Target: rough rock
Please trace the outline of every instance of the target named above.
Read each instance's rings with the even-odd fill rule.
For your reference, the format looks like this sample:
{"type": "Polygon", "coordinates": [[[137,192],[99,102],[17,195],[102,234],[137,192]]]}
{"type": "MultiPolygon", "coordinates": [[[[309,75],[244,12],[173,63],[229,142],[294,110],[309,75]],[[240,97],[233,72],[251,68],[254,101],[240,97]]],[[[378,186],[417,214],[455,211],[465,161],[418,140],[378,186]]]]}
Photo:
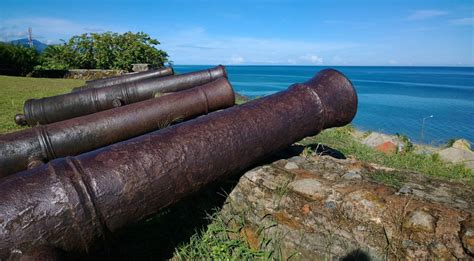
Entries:
{"type": "Polygon", "coordinates": [[[72,70],[68,70],[64,78],[74,79],[91,80],[104,78],[113,76],[117,76],[122,75],[126,73],[126,71],[120,70],[112,70],[92,69],[70,69],[72,70]]]}
{"type": "Polygon", "coordinates": [[[474,152],[459,148],[450,147],[439,151],[438,153],[441,159],[447,162],[464,164],[467,168],[474,170],[474,152]]]}
{"type": "Polygon", "coordinates": [[[372,133],[362,140],[362,143],[379,151],[390,154],[391,153],[395,153],[402,150],[404,145],[402,141],[396,136],[392,136],[381,133],[373,132],[372,133]]]}
{"type": "Polygon", "coordinates": [[[454,142],[451,147],[459,149],[462,149],[467,151],[471,151],[471,146],[469,142],[467,140],[463,139],[459,139],[455,141],[454,142]]]}
{"type": "Polygon", "coordinates": [[[406,221],[405,220],[404,227],[407,229],[417,230],[429,232],[433,232],[435,228],[435,218],[429,213],[422,210],[416,210],[411,213],[406,221]]]}
{"type": "Polygon", "coordinates": [[[247,172],[230,194],[222,210],[223,217],[231,224],[238,226],[242,224],[234,220],[245,220],[245,226],[240,230],[249,240],[249,246],[272,249],[275,255],[284,259],[289,257],[306,260],[334,260],[346,257],[370,258],[374,260],[395,260],[474,259],[474,194],[472,186],[429,177],[418,173],[402,172],[380,166],[362,163],[352,159],[335,159],[325,156],[310,156],[278,160],[267,165],[260,166],[247,172]],[[401,186],[395,187],[385,184],[381,178],[391,174],[394,179],[400,178],[401,186]],[[293,162],[299,168],[288,168],[293,162]]]}
{"type": "Polygon", "coordinates": [[[147,71],[153,69],[153,67],[149,64],[132,64],[132,71],[136,72],[140,72],[147,71]]]}
{"type": "Polygon", "coordinates": [[[439,148],[431,146],[420,144],[415,144],[413,152],[416,154],[426,155],[430,155],[436,153],[439,149],[439,148]]]}
{"type": "Polygon", "coordinates": [[[467,252],[468,252],[472,255],[474,255],[474,217],[471,216],[471,217],[463,222],[462,223],[461,237],[463,245],[467,252]]]}
{"type": "Polygon", "coordinates": [[[352,180],[360,179],[363,177],[360,175],[360,171],[356,170],[350,170],[350,171],[343,175],[342,177],[345,179],[352,180]]]}
{"type": "Polygon", "coordinates": [[[285,169],[292,170],[297,169],[299,168],[297,164],[294,162],[289,162],[285,165],[285,169]]]}
{"type": "Polygon", "coordinates": [[[394,143],[390,141],[387,141],[375,147],[375,150],[382,152],[386,154],[393,154],[397,152],[398,150],[398,146],[394,143]]]}

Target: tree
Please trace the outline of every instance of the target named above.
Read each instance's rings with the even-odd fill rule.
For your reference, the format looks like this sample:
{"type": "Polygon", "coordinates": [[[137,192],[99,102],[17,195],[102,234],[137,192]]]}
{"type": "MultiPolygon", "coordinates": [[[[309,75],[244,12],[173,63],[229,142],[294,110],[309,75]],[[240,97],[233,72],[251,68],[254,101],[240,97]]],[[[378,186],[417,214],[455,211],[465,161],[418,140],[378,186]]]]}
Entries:
{"type": "Polygon", "coordinates": [[[33,70],[34,66],[38,64],[38,54],[34,48],[25,47],[20,45],[15,45],[3,43],[0,43],[0,73],[4,74],[15,75],[25,75],[33,70]]]}
{"type": "Polygon", "coordinates": [[[142,32],[136,33],[128,32],[121,34],[109,32],[101,33],[97,33],[83,34],[78,36],[74,36],[67,42],[62,45],[50,46],[44,52],[42,58],[42,67],[47,68],[60,69],[55,67],[77,68],[88,69],[118,69],[131,71],[133,63],[148,63],[160,67],[164,66],[168,56],[166,52],[158,49],[154,46],[160,45],[159,41],[142,32]]]}
{"type": "Polygon", "coordinates": [[[66,54],[66,49],[65,45],[50,45],[44,49],[40,56],[39,60],[41,65],[36,66],[35,69],[50,70],[64,70],[69,68],[70,61],[73,59],[66,54]]]}

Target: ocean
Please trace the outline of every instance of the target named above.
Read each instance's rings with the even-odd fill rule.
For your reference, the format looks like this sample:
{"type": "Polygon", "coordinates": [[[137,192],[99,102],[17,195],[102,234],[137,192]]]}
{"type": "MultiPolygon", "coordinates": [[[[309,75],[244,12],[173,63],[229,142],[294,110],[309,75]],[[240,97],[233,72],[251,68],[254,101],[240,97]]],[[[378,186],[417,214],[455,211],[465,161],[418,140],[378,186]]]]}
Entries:
{"type": "MultiPolygon", "coordinates": [[[[398,133],[408,136],[413,142],[435,145],[440,145],[454,138],[464,138],[474,143],[474,67],[356,67],[294,66],[226,66],[229,79],[236,92],[243,95],[254,97],[266,96],[285,89],[291,84],[305,81],[313,76],[320,70],[326,68],[334,68],[345,74],[352,82],[356,88],[359,100],[358,111],[353,123],[356,128],[366,131],[374,131],[392,134],[398,133]]],[[[195,65],[174,65],[175,71],[181,73],[205,69],[213,66],[195,65]]]]}

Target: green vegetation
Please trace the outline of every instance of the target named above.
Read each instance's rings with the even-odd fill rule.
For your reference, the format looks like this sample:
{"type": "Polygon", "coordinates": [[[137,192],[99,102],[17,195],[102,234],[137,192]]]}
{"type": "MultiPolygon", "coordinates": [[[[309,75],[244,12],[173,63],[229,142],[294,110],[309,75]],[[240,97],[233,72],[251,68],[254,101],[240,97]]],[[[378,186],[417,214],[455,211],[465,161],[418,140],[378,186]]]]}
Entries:
{"type": "Polygon", "coordinates": [[[23,105],[26,100],[32,98],[38,98],[60,94],[69,92],[74,87],[80,86],[84,84],[84,81],[80,80],[54,79],[18,77],[4,76],[0,76],[0,133],[4,133],[20,129],[22,129],[14,123],[13,119],[15,114],[22,113],[23,105]]]}
{"type": "Polygon", "coordinates": [[[273,253],[250,247],[245,238],[241,236],[241,232],[244,226],[242,221],[239,225],[232,229],[233,226],[226,223],[217,211],[210,217],[212,221],[205,230],[192,236],[189,243],[183,245],[178,248],[175,253],[175,257],[180,260],[264,260],[269,260],[273,253]]]}
{"type": "Polygon", "coordinates": [[[444,143],[444,147],[448,148],[452,146],[457,139],[458,141],[458,138],[452,138],[448,140],[447,140],[445,144],[444,143]]]}
{"type": "Polygon", "coordinates": [[[404,146],[403,150],[405,151],[403,152],[412,152],[414,149],[414,145],[410,140],[408,136],[397,133],[396,135],[400,140],[403,144],[404,146]]]}
{"type": "Polygon", "coordinates": [[[375,163],[400,170],[408,170],[420,172],[432,176],[440,177],[465,182],[474,186],[474,173],[468,169],[461,165],[455,164],[448,164],[440,160],[437,154],[428,155],[416,154],[411,148],[400,153],[389,155],[379,152],[357,141],[351,134],[353,127],[350,125],[345,127],[329,129],[324,131],[318,135],[313,137],[307,138],[302,141],[303,144],[309,144],[320,143],[331,147],[342,152],[346,156],[352,156],[361,161],[375,163]]]}
{"type": "Polygon", "coordinates": [[[0,73],[10,75],[26,75],[34,70],[56,70],[79,69],[114,69],[131,71],[133,63],[147,63],[155,66],[162,67],[168,60],[168,53],[155,47],[161,43],[159,41],[142,32],[136,33],[128,32],[121,34],[109,32],[104,33],[93,33],[74,36],[67,42],[63,44],[49,46],[39,55],[35,49],[22,46],[0,43],[0,73]]]}
{"type": "Polygon", "coordinates": [[[405,177],[400,173],[396,172],[392,172],[388,173],[383,171],[376,171],[376,172],[372,174],[372,178],[376,181],[380,182],[393,187],[399,189],[402,187],[405,180],[405,177]]]}
{"type": "Polygon", "coordinates": [[[235,93],[235,104],[239,105],[245,103],[249,101],[249,98],[246,97],[237,93],[235,93]]]}
{"type": "Polygon", "coordinates": [[[104,33],[93,33],[74,36],[67,42],[61,45],[50,46],[46,48],[41,56],[39,69],[71,69],[75,68],[86,69],[115,69],[131,71],[133,63],[146,63],[158,66],[163,66],[168,57],[167,52],[154,48],[161,43],[157,40],[142,32],[137,33],[127,32],[123,34],[108,32],[104,33]]]}
{"type": "Polygon", "coordinates": [[[38,55],[36,51],[32,48],[24,47],[20,45],[15,45],[0,43],[0,73],[18,75],[25,75],[33,70],[34,66],[38,64],[38,55]]]}

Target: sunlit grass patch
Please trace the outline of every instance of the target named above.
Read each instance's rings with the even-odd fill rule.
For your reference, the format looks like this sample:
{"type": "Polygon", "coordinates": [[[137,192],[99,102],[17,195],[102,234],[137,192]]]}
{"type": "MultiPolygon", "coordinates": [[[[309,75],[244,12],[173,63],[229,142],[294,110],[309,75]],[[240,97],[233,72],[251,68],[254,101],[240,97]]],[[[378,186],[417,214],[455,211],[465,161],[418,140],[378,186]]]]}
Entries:
{"type": "Polygon", "coordinates": [[[0,133],[5,133],[23,128],[16,125],[13,119],[15,114],[23,113],[23,104],[28,99],[39,98],[66,93],[70,91],[74,87],[80,86],[84,84],[84,81],[80,80],[61,79],[39,78],[22,77],[0,76],[0,133]]]}
{"type": "Polygon", "coordinates": [[[388,155],[373,149],[361,143],[350,134],[353,129],[351,125],[345,127],[328,129],[322,132],[318,135],[304,139],[301,144],[309,144],[320,143],[328,146],[341,152],[347,156],[352,156],[360,161],[374,163],[400,170],[409,170],[423,173],[432,176],[460,181],[474,186],[474,172],[459,164],[452,164],[446,163],[440,160],[438,154],[418,154],[411,150],[404,152],[388,155]]]}

